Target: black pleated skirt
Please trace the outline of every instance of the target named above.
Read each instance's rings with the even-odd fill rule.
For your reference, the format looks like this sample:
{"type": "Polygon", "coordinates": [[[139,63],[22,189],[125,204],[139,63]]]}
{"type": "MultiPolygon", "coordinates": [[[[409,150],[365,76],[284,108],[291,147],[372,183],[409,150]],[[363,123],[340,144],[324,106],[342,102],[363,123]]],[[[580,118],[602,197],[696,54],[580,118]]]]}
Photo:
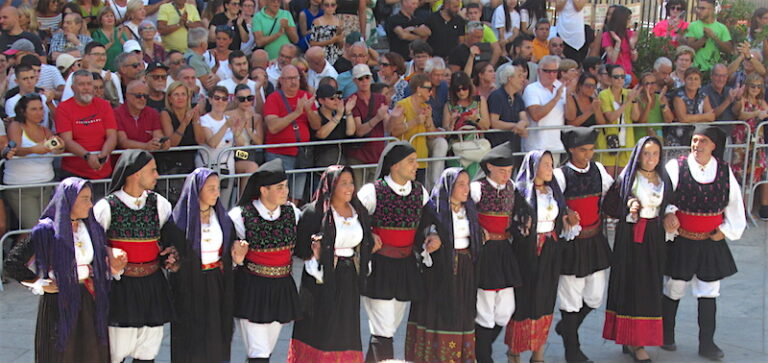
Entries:
{"type": "Polygon", "coordinates": [[[303,272],[300,294],[302,302],[302,317],[294,323],[293,337],[289,349],[288,362],[318,362],[327,361],[350,362],[362,361],[363,356],[362,351],[360,317],[360,298],[358,276],[353,258],[339,258],[335,270],[335,276],[334,291],[327,291],[326,284],[318,284],[315,278],[307,273],[303,272]]]}
{"type": "Polygon", "coordinates": [[[475,350],[474,323],[476,312],[476,299],[477,295],[474,266],[470,253],[456,253],[455,258],[455,274],[445,276],[439,274],[440,269],[435,266],[424,271],[425,289],[424,299],[411,304],[406,335],[405,352],[405,361],[422,362],[447,362],[452,361],[473,362],[475,350]],[[450,285],[450,297],[442,290],[446,284],[450,285]]]}
{"type": "Polygon", "coordinates": [[[263,324],[275,322],[287,323],[296,319],[300,313],[300,306],[297,288],[293,279],[290,275],[277,278],[271,278],[254,275],[248,272],[246,266],[239,266],[235,271],[235,292],[234,317],[248,320],[253,323],[263,324]]]}
{"type": "Polygon", "coordinates": [[[109,325],[115,327],[128,327],[161,326],[173,319],[173,312],[169,284],[161,269],[146,277],[131,277],[123,275],[120,280],[113,280],[110,289],[110,302],[109,325]]]}
{"type": "Polygon", "coordinates": [[[197,296],[181,295],[185,298],[193,298],[199,307],[193,311],[192,306],[183,301],[175,301],[176,317],[171,323],[171,361],[176,362],[224,362],[230,360],[230,354],[232,330],[227,331],[224,327],[225,320],[231,320],[233,316],[222,316],[222,312],[225,311],[223,297],[224,284],[223,275],[219,268],[202,271],[202,278],[199,282],[207,293],[197,296]],[[195,311],[201,311],[204,313],[198,315],[195,311]]]}
{"type": "Polygon", "coordinates": [[[515,289],[515,296],[516,308],[512,319],[519,321],[530,319],[534,320],[553,313],[557,295],[557,291],[561,268],[562,252],[561,246],[564,242],[547,236],[539,256],[536,252],[536,235],[527,237],[515,241],[515,252],[520,258],[522,284],[515,289]]]}
{"type": "Polygon", "coordinates": [[[44,363],[55,362],[59,363],[98,362],[110,363],[110,353],[109,346],[106,341],[102,344],[97,336],[95,322],[95,301],[84,285],[80,285],[80,311],[68,338],[64,351],[57,351],[56,346],[58,338],[58,317],[59,313],[58,302],[59,294],[44,294],[40,299],[38,310],[35,338],[35,362],[44,363]]]}
{"type": "Polygon", "coordinates": [[[404,258],[392,258],[378,254],[373,254],[371,261],[371,273],[368,278],[366,291],[364,296],[374,299],[390,300],[395,299],[399,301],[415,301],[421,298],[423,291],[423,283],[418,263],[414,255],[410,255],[404,258]]]}
{"type": "Polygon", "coordinates": [[[695,241],[677,235],[673,243],[667,243],[667,258],[665,274],[675,279],[689,281],[695,274],[699,280],[708,282],[720,280],[737,273],[737,268],[733,257],[725,239],[720,241],[705,240],[695,241]]]}
{"type": "Polygon", "coordinates": [[[605,339],[613,340],[618,344],[637,346],[658,346],[663,344],[662,302],[663,275],[665,264],[665,235],[661,220],[655,219],[647,222],[642,244],[634,242],[633,230],[638,225],[620,222],[617,229],[610,277],[609,281],[605,323],[603,333],[605,339]]]}
{"type": "Polygon", "coordinates": [[[574,275],[577,277],[584,277],[601,270],[608,268],[610,265],[611,250],[607,239],[601,232],[596,235],[589,238],[571,240],[562,242],[563,255],[561,275],[574,275]]]}
{"type": "Polygon", "coordinates": [[[513,250],[512,244],[507,240],[489,240],[482,246],[476,266],[477,285],[479,289],[493,290],[519,286],[522,284],[522,280],[517,259],[513,250]]]}

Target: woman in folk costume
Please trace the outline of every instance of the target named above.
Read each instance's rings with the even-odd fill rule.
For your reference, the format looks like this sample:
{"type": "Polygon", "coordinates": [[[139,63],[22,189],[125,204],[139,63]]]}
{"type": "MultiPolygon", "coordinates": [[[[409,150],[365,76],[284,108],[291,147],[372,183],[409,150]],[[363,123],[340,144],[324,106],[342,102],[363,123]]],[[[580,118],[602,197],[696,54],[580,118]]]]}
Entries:
{"type": "Polygon", "coordinates": [[[476,284],[474,267],[482,244],[482,229],[478,223],[478,215],[473,201],[469,198],[470,182],[468,173],[458,166],[444,170],[438,183],[434,186],[426,211],[428,223],[435,228],[442,242],[441,248],[430,254],[422,253],[428,265],[431,261],[432,266],[424,270],[423,276],[425,288],[423,300],[412,302],[407,330],[405,354],[406,361],[423,362],[475,362],[475,350],[474,323],[476,312],[476,284]]]}
{"type": "Polygon", "coordinates": [[[91,184],[81,178],[72,177],[64,180],[58,185],[52,199],[40,218],[39,224],[34,227],[30,238],[22,241],[13,248],[6,261],[6,272],[29,288],[35,295],[41,295],[38,311],[35,338],[35,362],[108,362],[110,358],[107,325],[109,303],[108,290],[112,272],[120,271],[127,261],[122,254],[111,252],[107,246],[105,233],[92,214],[91,184]],[[32,259],[37,272],[30,270],[27,266],[32,259]]]}
{"type": "Polygon", "coordinates": [[[299,297],[303,303],[303,317],[295,322],[287,362],[363,362],[360,325],[360,292],[365,286],[371,254],[375,251],[368,212],[357,198],[352,170],[349,166],[333,165],[328,167],[322,176],[313,202],[305,207],[298,225],[297,240],[295,255],[305,261],[299,297]]]}
{"type": "Polygon", "coordinates": [[[234,236],[232,223],[219,199],[219,177],[212,169],[198,168],[187,176],[180,198],[173,211],[171,220],[175,234],[174,240],[179,256],[179,270],[170,277],[176,312],[176,316],[171,325],[171,356],[173,361],[186,362],[220,362],[229,360],[233,325],[233,282],[232,263],[241,264],[247,251],[247,244],[241,241],[233,242],[234,236]]]}
{"type": "Polygon", "coordinates": [[[620,220],[616,232],[609,285],[605,324],[603,330],[603,337],[623,345],[623,351],[632,355],[636,361],[651,361],[644,346],[661,346],[663,342],[662,303],[662,288],[665,263],[665,233],[661,217],[672,198],[672,185],[661,161],[662,145],[656,137],[643,137],[635,146],[628,163],[607,195],[603,205],[605,213],[620,220]]]}
{"type": "Polygon", "coordinates": [[[509,361],[519,362],[519,353],[530,350],[534,352],[530,362],[543,362],[544,348],[552,320],[561,268],[562,252],[558,235],[562,232],[573,232],[572,226],[578,223],[573,215],[568,215],[564,197],[553,177],[553,159],[550,151],[534,150],[526,155],[516,180],[516,194],[514,223],[516,228],[513,228],[514,240],[513,245],[522,277],[522,286],[515,288],[515,301],[516,309],[506,329],[505,343],[509,346],[509,361]]]}

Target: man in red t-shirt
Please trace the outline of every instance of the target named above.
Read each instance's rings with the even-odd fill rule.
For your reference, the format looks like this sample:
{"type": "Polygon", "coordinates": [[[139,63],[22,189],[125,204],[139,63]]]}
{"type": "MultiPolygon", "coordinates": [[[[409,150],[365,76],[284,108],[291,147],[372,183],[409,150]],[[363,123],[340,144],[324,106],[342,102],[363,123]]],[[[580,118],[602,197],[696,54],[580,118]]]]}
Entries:
{"type": "Polygon", "coordinates": [[[164,136],[161,127],[159,114],[155,109],[146,106],[149,95],[149,87],[145,82],[136,80],[129,83],[126,90],[125,98],[126,102],[115,109],[114,113],[118,127],[118,144],[121,149],[140,149],[151,151],[164,150],[168,148],[170,144],[167,140],[162,144],[158,141],[164,136]]]}
{"type": "MultiPolygon", "coordinates": [[[[314,102],[314,97],[305,91],[299,89],[300,82],[298,70],[295,66],[287,65],[282,68],[281,76],[278,81],[281,88],[268,96],[263,107],[263,111],[267,128],[265,144],[278,144],[310,141],[310,127],[317,130],[322,124],[314,102]]],[[[299,147],[294,147],[267,148],[265,158],[267,162],[274,159],[282,159],[284,168],[288,170],[313,167],[310,165],[299,165],[299,147]]],[[[297,206],[303,198],[306,173],[300,173],[288,179],[292,181],[290,188],[291,196],[297,206]]]]}
{"type": "MultiPolygon", "coordinates": [[[[59,104],[55,114],[55,124],[60,137],[65,141],[66,152],[74,153],[77,157],[67,157],[62,160],[62,168],[67,176],[76,176],[88,179],[100,179],[109,178],[112,172],[112,166],[109,162],[109,156],[117,144],[117,126],[112,108],[108,102],[102,99],[94,97],[93,76],[90,71],[80,70],[72,75],[73,79],[72,88],[74,93],[73,97],[59,104]]],[[[94,200],[104,192],[103,188],[94,188],[94,200]]]]}
{"type": "MultiPolygon", "coordinates": [[[[385,137],[385,126],[389,121],[389,115],[388,102],[385,96],[381,94],[375,94],[371,93],[372,74],[368,65],[360,64],[353,67],[353,81],[357,88],[357,99],[355,107],[352,111],[356,125],[356,137],[363,138],[385,137]]],[[[356,144],[347,144],[345,150],[350,165],[374,164],[378,162],[386,144],[382,141],[368,142],[356,144]]],[[[365,183],[373,182],[373,173],[366,173],[364,168],[354,169],[356,185],[359,189],[365,183]]]]}

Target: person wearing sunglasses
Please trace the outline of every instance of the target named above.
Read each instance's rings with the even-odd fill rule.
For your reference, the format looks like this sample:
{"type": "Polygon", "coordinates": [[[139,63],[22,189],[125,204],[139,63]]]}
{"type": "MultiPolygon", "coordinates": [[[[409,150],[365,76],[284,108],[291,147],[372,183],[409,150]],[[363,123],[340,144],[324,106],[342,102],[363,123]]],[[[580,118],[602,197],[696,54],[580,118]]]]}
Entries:
{"type": "MultiPolygon", "coordinates": [[[[198,160],[207,166],[213,163],[215,168],[220,170],[221,175],[226,175],[235,170],[235,158],[233,152],[224,152],[225,149],[236,145],[236,137],[240,136],[244,129],[244,120],[231,118],[225,114],[229,101],[229,94],[226,88],[216,85],[209,94],[208,102],[211,106],[211,111],[200,117],[199,121],[202,133],[201,144],[207,147],[209,153],[198,153],[198,160]]],[[[229,202],[232,191],[232,187],[225,182],[221,185],[222,200],[225,204],[229,202]]]]}
{"type": "Polygon", "coordinates": [[[687,30],[689,23],[685,19],[687,4],[685,0],[669,0],[665,6],[666,14],[666,18],[657,23],[652,30],[654,35],[658,37],[666,37],[671,38],[671,45],[676,46],[679,44],[683,37],[684,32],[687,30]]]}
{"type": "MultiPolygon", "coordinates": [[[[739,110],[738,120],[745,120],[749,125],[751,130],[756,130],[758,124],[768,118],[768,104],[765,100],[765,81],[759,74],[752,74],[746,78],[746,89],[743,96],[737,103],[739,110]]],[[[746,149],[736,148],[730,161],[731,167],[737,179],[741,182],[743,173],[749,173],[756,183],[760,181],[766,170],[768,164],[764,148],[753,154],[753,148],[746,149]],[[743,162],[747,153],[755,156],[756,160],[750,160],[755,166],[753,170],[743,169],[743,162]]],[[[759,214],[761,219],[768,220],[768,184],[762,184],[758,189],[760,197],[760,203],[759,214]]],[[[745,125],[735,125],[731,135],[733,144],[746,144],[748,130],[745,125]]],[[[756,139],[752,142],[764,143],[764,132],[759,132],[756,139]]]]}
{"type": "MultiPolygon", "coordinates": [[[[321,121],[319,128],[314,128],[315,134],[315,138],[319,140],[341,140],[354,136],[356,128],[355,120],[352,112],[357,100],[357,96],[353,95],[345,101],[342,97],[341,92],[331,85],[326,84],[321,86],[317,90],[316,95],[320,108],[318,111],[321,121]]],[[[347,165],[347,160],[343,150],[343,145],[328,145],[316,146],[314,151],[315,155],[315,167],[323,167],[336,164],[347,165]]]]}
{"type": "Polygon", "coordinates": [[[694,65],[702,71],[709,71],[713,65],[720,62],[720,56],[721,52],[727,54],[733,52],[734,46],[731,40],[731,35],[727,26],[717,21],[715,12],[716,0],[699,0],[696,7],[697,20],[689,24],[685,35],[687,45],[696,50],[696,54],[694,58],[694,65]]]}
{"type": "Polygon", "coordinates": [[[149,98],[149,86],[143,81],[136,80],[128,84],[126,95],[126,102],[118,107],[114,111],[118,127],[118,147],[122,149],[141,149],[149,151],[165,150],[170,147],[170,143],[166,141],[162,143],[160,141],[163,137],[159,113],[151,107],[147,107],[147,102],[149,98]]]}
{"type": "Polygon", "coordinates": [[[610,21],[606,23],[605,30],[602,35],[602,46],[606,54],[606,64],[613,64],[621,66],[624,71],[629,75],[633,75],[633,62],[638,60],[638,53],[636,49],[638,38],[637,34],[631,29],[631,10],[624,6],[618,6],[614,10],[610,21]]]}
{"type": "MultiPolygon", "coordinates": [[[[565,122],[564,116],[566,100],[566,87],[557,79],[559,71],[560,57],[549,55],[542,58],[538,64],[538,81],[527,86],[523,93],[523,100],[532,121],[530,126],[563,126],[565,122]]],[[[521,130],[516,131],[523,137],[522,144],[522,151],[541,150],[551,150],[557,152],[563,149],[559,130],[542,130],[530,131],[526,134],[521,130]]],[[[553,153],[554,165],[559,165],[559,154],[553,153]]]]}
{"type": "MultiPolygon", "coordinates": [[[[234,109],[226,112],[224,116],[232,119],[234,123],[242,123],[243,128],[239,135],[235,135],[235,142],[236,146],[242,146],[259,145],[263,144],[264,138],[263,118],[260,113],[256,113],[254,107],[257,97],[249,86],[245,84],[238,84],[230,95],[233,99],[234,109]]],[[[235,152],[235,170],[238,174],[243,173],[251,174],[257,170],[259,165],[263,163],[264,155],[263,149],[252,149],[248,150],[239,150],[235,152]]],[[[247,182],[247,177],[240,178],[240,191],[242,192],[247,182]]]]}
{"type": "Polygon", "coordinates": [[[141,56],[137,53],[130,52],[130,53],[120,53],[115,60],[115,62],[117,69],[117,73],[121,80],[122,92],[125,95],[127,84],[135,80],[137,80],[142,76],[145,67],[141,56]]]}
{"type": "MultiPolygon", "coordinates": [[[[601,103],[601,109],[606,124],[613,124],[618,126],[604,129],[602,133],[605,138],[598,138],[597,149],[608,149],[631,148],[635,145],[634,127],[625,128],[620,126],[640,121],[640,108],[637,103],[641,92],[640,85],[631,90],[625,88],[625,80],[627,72],[619,65],[607,65],[607,71],[611,78],[612,85],[599,93],[598,97],[601,103]]],[[[599,160],[606,168],[612,177],[616,177],[627,163],[631,155],[631,151],[619,151],[600,154],[599,160]]]]}

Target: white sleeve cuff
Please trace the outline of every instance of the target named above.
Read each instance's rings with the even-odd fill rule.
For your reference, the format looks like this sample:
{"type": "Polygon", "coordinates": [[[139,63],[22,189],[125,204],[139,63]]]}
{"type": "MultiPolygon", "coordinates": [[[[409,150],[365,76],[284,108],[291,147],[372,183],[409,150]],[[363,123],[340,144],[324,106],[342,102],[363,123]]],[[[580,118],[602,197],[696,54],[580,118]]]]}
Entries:
{"type": "Polygon", "coordinates": [[[125,270],[123,269],[117,273],[112,275],[113,279],[118,281],[121,280],[121,277],[125,270]]]}
{"type": "Polygon", "coordinates": [[[638,215],[633,215],[632,213],[628,213],[626,218],[626,222],[629,223],[637,223],[639,218],[638,215]]]}
{"type": "Polygon", "coordinates": [[[425,266],[430,267],[433,265],[433,261],[431,257],[430,253],[428,253],[426,247],[426,242],[423,246],[423,250],[420,255],[422,256],[422,262],[423,262],[425,266]]]}
{"type": "Polygon", "coordinates": [[[44,295],[45,291],[44,291],[43,287],[49,285],[51,280],[39,278],[35,282],[31,283],[27,282],[22,282],[22,285],[26,286],[34,295],[44,295]]]}
{"type": "Polygon", "coordinates": [[[305,270],[309,275],[313,276],[318,284],[323,284],[323,278],[324,274],[321,267],[316,259],[313,256],[311,259],[304,262],[305,270]]]}
{"type": "Polygon", "coordinates": [[[669,242],[673,242],[676,237],[679,233],[676,231],[672,233],[666,232],[665,233],[666,237],[666,241],[669,242]]]}
{"type": "Polygon", "coordinates": [[[677,212],[679,208],[672,204],[668,204],[665,210],[665,215],[668,214],[672,213],[676,213],[677,212]]]}
{"type": "Polygon", "coordinates": [[[575,239],[580,233],[582,229],[582,227],[578,224],[574,226],[569,228],[565,227],[561,233],[560,237],[564,239],[566,241],[570,241],[575,239]]]}

